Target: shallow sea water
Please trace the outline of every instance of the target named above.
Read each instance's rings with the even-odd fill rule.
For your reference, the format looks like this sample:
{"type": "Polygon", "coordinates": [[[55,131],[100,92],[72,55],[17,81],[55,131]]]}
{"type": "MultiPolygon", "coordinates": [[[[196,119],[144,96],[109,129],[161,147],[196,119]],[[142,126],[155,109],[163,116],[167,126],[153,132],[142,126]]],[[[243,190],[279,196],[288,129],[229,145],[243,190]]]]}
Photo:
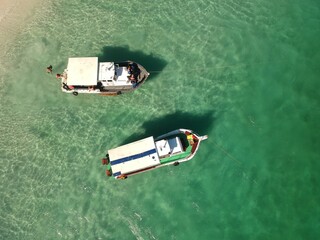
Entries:
{"type": "Polygon", "coordinates": [[[285,2],[281,1],[225,1],[221,0],[183,1],[138,1],[59,0],[45,1],[36,9],[33,17],[6,52],[7,58],[0,60],[0,120],[0,156],[2,166],[0,172],[0,239],[315,239],[319,234],[320,215],[319,176],[319,74],[320,2],[314,0],[285,2]],[[198,153],[193,160],[178,167],[166,167],[131,177],[124,181],[107,178],[101,160],[108,149],[151,135],[155,136],[180,127],[193,129],[200,134],[208,134],[209,138],[202,143],[198,153]],[[135,92],[113,97],[82,95],[76,97],[61,92],[59,83],[54,76],[66,67],[68,56],[97,56],[105,60],[135,60],[152,72],[147,82],[135,92]],[[45,73],[45,68],[52,63],[54,67],[54,75],[45,73]]]}

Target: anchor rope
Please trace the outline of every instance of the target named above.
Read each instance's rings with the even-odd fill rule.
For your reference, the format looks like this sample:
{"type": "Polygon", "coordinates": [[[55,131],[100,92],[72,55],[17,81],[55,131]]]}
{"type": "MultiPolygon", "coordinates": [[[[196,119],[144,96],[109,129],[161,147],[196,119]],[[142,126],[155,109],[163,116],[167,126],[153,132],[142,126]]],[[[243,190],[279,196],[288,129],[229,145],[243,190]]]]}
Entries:
{"type": "MultiPolygon", "coordinates": [[[[261,61],[263,62],[257,62],[253,64],[249,64],[241,63],[228,65],[220,66],[201,67],[191,68],[187,68],[179,71],[187,72],[186,71],[202,70],[209,69],[217,69],[232,68],[236,68],[247,67],[255,65],[266,64],[267,62],[265,61],[261,61]]],[[[175,70],[155,70],[147,71],[150,73],[169,72],[177,72],[176,68],[175,70]]]]}
{"type": "MultiPolygon", "coordinates": [[[[246,176],[249,174],[247,174],[247,170],[246,168],[243,164],[242,162],[232,155],[224,148],[220,145],[216,143],[216,142],[212,140],[212,142],[216,145],[219,150],[220,150],[228,157],[238,164],[239,167],[241,172],[246,176]]],[[[259,183],[254,178],[250,177],[246,177],[247,180],[252,181],[255,185],[259,183]]]]}
{"type": "MultiPolygon", "coordinates": [[[[241,67],[250,66],[250,64],[234,64],[230,65],[221,66],[213,67],[201,67],[193,68],[189,68],[182,70],[179,71],[185,71],[183,72],[190,71],[198,70],[213,69],[217,69],[232,68],[241,67]]],[[[168,72],[177,72],[177,70],[152,70],[147,72],[151,73],[168,72]]],[[[256,62],[255,64],[257,64],[256,62]]]]}
{"type": "Polygon", "coordinates": [[[219,149],[227,156],[231,159],[233,160],[240,165],[242,165],[242,162],[229,153],[228,151],[214,141],[213,142],[217,147],[219,149]]]}

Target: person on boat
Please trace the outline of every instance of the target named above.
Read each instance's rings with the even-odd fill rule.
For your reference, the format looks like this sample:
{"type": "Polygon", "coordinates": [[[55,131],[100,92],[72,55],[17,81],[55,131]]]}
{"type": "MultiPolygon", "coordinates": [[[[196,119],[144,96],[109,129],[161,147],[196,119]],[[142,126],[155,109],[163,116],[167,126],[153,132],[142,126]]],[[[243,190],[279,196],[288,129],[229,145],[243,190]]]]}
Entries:
{"type": "Polygon", "coordinates": [[[56,78],[58,79],[63,77],[62,74],[56,74],[56,78]]]}
{"type": "Polygon", "coordinates": [[[49,65],[46,69],[47,74],[48,73],[52,73],[53,69],[52,65],[49,65]]]}
{"type": "Polygon", "coordinates": [[[188,140],[191,145],[195,144],[194,143],[194,138],[192,134],[190,132],[186,131],[187,140],[188,140]]]}
{"type": "Polygon", "coordinates": [[[130,63],[127,68],[128,70],[128,79],[130,80],[134,80],[133,68],[131,63],[130,63]]]}
{"type": "Polygon", "coordinates": [[[133,65],[129,64],[127,70],[128,68],[128,74],[132,74],[132,66],[133,65]]]}
{"type": "Polygon", "coordinates": [[[138,76],[140,73],[140,71],[136,63],[131,63],[133,62],[129,63],[128,68],[128,74],[129,74],[128,78],[133,85],[136,85],[138,81],[137,80],[138,76]]]}
{"type": "Polygon", "coordinates": [[[129,77],[128,75],[128,78],[131,82],[136,80],[134,75],[132,73],[129,77]]]}

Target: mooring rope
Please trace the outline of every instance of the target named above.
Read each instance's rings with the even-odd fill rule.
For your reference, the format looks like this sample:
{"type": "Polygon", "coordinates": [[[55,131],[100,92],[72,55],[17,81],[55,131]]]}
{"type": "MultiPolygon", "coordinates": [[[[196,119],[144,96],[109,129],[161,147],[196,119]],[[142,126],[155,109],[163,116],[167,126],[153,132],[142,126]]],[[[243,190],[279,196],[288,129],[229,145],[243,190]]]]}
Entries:
{"type": "Polygon", "coordinates": [[[227,156],[231,159],[233,160],[240,165],[242,165],[242,162],[229,153],[228,151],[221,146],[219,145],[214,141],[212,142],[227,156]]]}
{"type": "MultiPolygon", "coordinates": [[[[212,69],[216,69],[233,68],[248,67],[253,65],[264,64],[267,62],[256,62],[258,63],[250,64],[241,63],[235,64],[220,66],[213,67],[215,66],[205,67],[190,68],[186,67],[186,68],[182,70],[177,70],[180,71],[184,71],[182,72],[190,71],[212,69]]],[[[147,71],[150,73],[168,72],[177,72],[176,68],[175,70],[153,70],[147,71]]]]}
{"type": "Polygon", "coordinates": [[[228,157],[238,164],[239,167],[241,172],[242,172],[243,176],[245,176],[247,180],[251,181],[255,184],[258,184],[258,182],[253,178],[247,175],[249,175],[245,166],[244,166],[242,162],[232,155],[225,149],[214,141],[212,141],[217,147],[220,150],[228,157]]]}

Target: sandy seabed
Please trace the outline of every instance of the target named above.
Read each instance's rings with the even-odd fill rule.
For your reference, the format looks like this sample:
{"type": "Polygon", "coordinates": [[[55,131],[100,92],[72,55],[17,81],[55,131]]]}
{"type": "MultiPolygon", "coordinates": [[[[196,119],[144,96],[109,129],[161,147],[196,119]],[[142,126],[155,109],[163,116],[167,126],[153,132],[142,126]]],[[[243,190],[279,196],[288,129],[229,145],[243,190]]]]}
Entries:
{"type": "Polygon", "coordinates": [[[45,2],[42,0],[0,0],[0,57],[4,57],[7,52],[11,42],[14,40],[21,31],[25,25],[31,18],[34,10],[39,4],[45,2]]]}

